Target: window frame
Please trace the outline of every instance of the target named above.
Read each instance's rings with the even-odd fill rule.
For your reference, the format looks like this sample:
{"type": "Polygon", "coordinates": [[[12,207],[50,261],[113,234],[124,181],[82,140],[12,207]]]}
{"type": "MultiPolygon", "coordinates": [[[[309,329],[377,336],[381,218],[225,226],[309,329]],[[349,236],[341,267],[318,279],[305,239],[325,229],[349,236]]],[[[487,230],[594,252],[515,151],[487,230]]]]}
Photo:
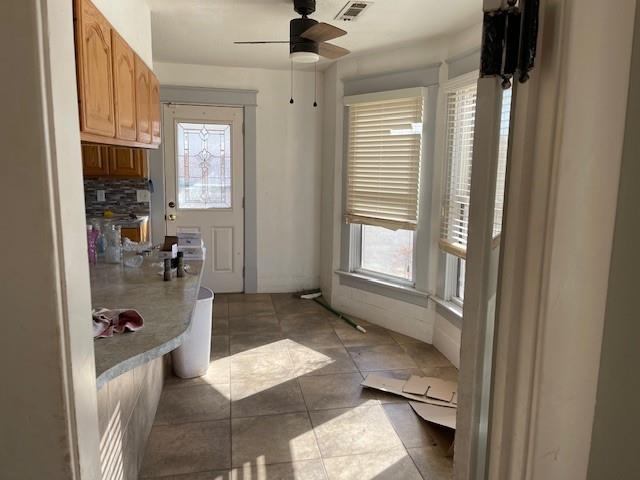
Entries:
{"type": "Polygon", "coordinates": [[[466,261],[466,260],[448,253],[445,253],[446,256],[445,261],[446,264],[445,269],[445,279],[444,300],[453,304],[460,308],[463,308],[464,302],[464,297],[460,297],[458,293],[459,285],[459,279],[461,267],[461,262],[466,261]]]}
{"type": "MultiPolygon", "coordinates": [[[[362,225],[341,222],[341,243],[340,266],[335,272],[339,277],[342,284],[424,307],[427,307],[427,299],[432,295],[429,291],[429,275],[430,253],[427,248],[422,252],[418,252],[418,244],[428,245],[431,235],[433,168],[436,135],[435,119],[439,86],[436,84],[428,86],[419,86],[398,90],[382,91],[378,93],[364,94],[371,98],[388,95],[393,96],[400,92],[414,92],[420,90],[423,99],[422,142],[420,161],[420,187],[418,201],[418,221],[413,237],[412,281],[361,268],[362,225]]],[[[349,138],[349,112],[346,104],[343,110],[343,124],[342,192],[341,216],[343,217],[346,204],[346,192],[349,138]]]]}
{"type": "MultiPolygon", "coordinates": [[[[446,193],[447,172],[448,166],[447,148],[448,128],[447,118],[448,110],[448,94],[456,90],[469,87],[473,84],[477,85],[480,71],[475,71],[453,78],[443,84],[438,105],[437,120],[440,129],[437,140],[438,144],[436,155],[437,160],[442,163],[440,192],[438,200],[441,214],[438,222],[442,222],[442,211],[446,193]]],[[[438,225],[437,245],[441,259],[439,271],[440,281],[443,286],[439,292],[440,299],[445,303],[462,309],[464,305],[464,298],[460,298],[457,294],[458,286],[458,278],[460,274],[460,262],[466,262],[466,257],[456,256],[440,246],[441,232],[441,224],[438,225]]],[[[494,217],[494,229],[493,248],[499,247],[500,241],[502,218],[498,223],[494,217]],[[496,235],[496,226],[500,227],[496,235]]],[[[505,112],[504,103],[501,105],[501,119],[505,112]]],[[[508,123],[506,127],[507,135],[510,128],[508,123]]],[[[499,212],[503,213],[503,204],[499,212]]],[[[496,202],[498,193],[496,190],[496,202]]]]}
{"type": "Polygon", "coordinates": [[[464,303],[464,299],[457,296],[458,285],[457,284],[460,273],[460,260],[465,260],[441,248],[440,244],[443,207],[447,190],[447,178],[448,163],[447,149],[448,125],[447,119],[448,111],[448,96],[451,92],[477,84],[479,77],[479,70],[475,70],[452,78],[442,84],[439,93],[438,110],[436,114],[436,122],[438,127],[435,158],[440,168],[439,182],[436,202],[439,214],[433,221],[434,235],[433,248],[437,249],[440,260],[437,275],[439,288],[436,294],[445,305],[451,306],[460,318],[464,303]]]}

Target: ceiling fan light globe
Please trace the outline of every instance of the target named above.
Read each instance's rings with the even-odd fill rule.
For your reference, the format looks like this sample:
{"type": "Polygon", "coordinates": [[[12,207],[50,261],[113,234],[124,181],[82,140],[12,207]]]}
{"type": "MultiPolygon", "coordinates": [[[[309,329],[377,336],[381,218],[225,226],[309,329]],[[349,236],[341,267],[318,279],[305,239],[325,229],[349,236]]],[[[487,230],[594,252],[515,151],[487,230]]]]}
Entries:
{"type": "Polygon", "coordinates": [[[290,53],[290,60],[296,63],[303,63],[307,64],[314,63],[318,62],[320,57],[316,52],[310,52],[299,51],[290,53]]]}

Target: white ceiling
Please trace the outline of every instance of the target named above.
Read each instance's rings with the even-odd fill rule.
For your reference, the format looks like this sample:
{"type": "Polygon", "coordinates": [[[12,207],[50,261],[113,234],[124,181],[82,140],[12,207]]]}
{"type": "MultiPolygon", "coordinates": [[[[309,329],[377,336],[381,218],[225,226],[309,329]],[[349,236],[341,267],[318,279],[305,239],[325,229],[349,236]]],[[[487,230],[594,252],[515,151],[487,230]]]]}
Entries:
{"type": "MultiPolygon", "coordinates": [[[[152,10],[153,61],[183,63],[272,68],[288,68],[288,45],[234,45],[233,41],[272,40],[289,40],[289,20],[298,16],[294,11],[292,0],[147,0],[152,10]]],[[[356,22],[345,22],[333,20],[347,0],[317,0],[317,10],[310,18],[331,23],[348,31],[348,35],[334,40],[334,43],[350,50],[356,54],[444,34],[456,32],[481,21],[482,0],[377,0],[356,22]]]]}

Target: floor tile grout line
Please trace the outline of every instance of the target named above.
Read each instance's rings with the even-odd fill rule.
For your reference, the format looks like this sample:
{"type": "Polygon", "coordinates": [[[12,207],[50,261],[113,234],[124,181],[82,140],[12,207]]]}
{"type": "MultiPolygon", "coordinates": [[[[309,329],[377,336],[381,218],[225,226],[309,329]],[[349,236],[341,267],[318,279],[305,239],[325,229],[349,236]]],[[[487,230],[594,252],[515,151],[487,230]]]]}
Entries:
{"type": "MultiPolygon", "coordinates": [[[[328,472],[324,463],[324,457],[321,448],[317,433],[311,417],[311,413],[309,407],[307,403],[307,399],[302,388],[300,381],[299,376],[296,376],[296,382],[302,396],[306,411],[308,421],[312,431],[318,452],[320,456],[320,460],[325,478],[328,480],[329,478],[328,472]]],[[[291,358],[290,347],[287,344],[287,350],[291,358]]]]}
{"type": "MultiPolygon", "coordinates": [[[[342,458],[357,457],[362,457],[368,455],[372,455],[389,452],[394,452],[392,451],[403,449],[407,456],[411,461],[415,468],[418,474],[423,480],[427,480],[424,476],[413,458],[410,454],[407,448],[404,445],[395,449],[387,449],[381,450],[374,452],[370,452],[350,455],[346,455],[326,457],[322,457],[322,463],[326,470],[325,460],[338,459],[342,458]]],[[[327,474],[327,478],[329,478],[328,473],[327,474]]]]}
{"type": "MultiPolygon", "coordinates": [[[[403,352],[409,356],[416,365],[415,367],[387,368],[381,370],[367,369],[366,372],[385,371],[395,371],[416,369],[421,370],[422,368],[414,356],[409,353],[408,349],[394,338],[390,336],[392,342],[387,344],[355,345],[348,346],[338,333],[336,327],[339,323],[335,323],[328,319],[330,328],[327,330],[336,335],[340,346],[322,347],[317,348],[326,348],[345,349],[355,368],[355,371],[347,372],[339,372],[316,375],[310,375],[306,374],[300,375],[296,373],[291,350],[291,344],[287,343],[286,347],[288,359],[293,369],[293,377],[290,379],[295,379],[298,390],[302,398],[305,411],[301,410],[293,412],[273,413],[267,413],[259,415],[245,416],[234,417],[232,411],[232,401],[229,397],[229,413],[226,418],[201,420],[190,422],[177,422],[157,426],[164,426],[179,425],[193,423],[202,423],[221,422],[227,420],[229,424],[229,434],[231,466],[229,468],[233,469],[233,444],[231,423],[234,419],[253,418],[301,413],[305,413],[313,432],[317,447],[320,451],[320,445],[316,430],[311,419],[311,412],[325,412],[335,410],[352,410],[356,408],[368,408],[380,406],[385,414],[385,418],[390,422],[394,431],[400,440],[403,449],[408,454],[407,447],[397,433],[397,431],[389,419],[383,403],[375,399],[377,403],[373,404],[367,400],[362,404],[352,406],[310,410],[307,399],[302,388],[301,378],[306,378],[312,381],[314,377],[319,377],[346,374],[344,375],[358,373],[362,379],[365,375],[365,370],[354,361],[349,349],[361,347],[375,347],[379,345],[396,345],[400,346],[403,352]]],[[[285,314],[278,314],[273,301],[273,296],[269,296],[279,328],[281,320],[280,316],[285,314]]],[[[196,385],[188,385],[180,387],[174,384],[173,388],[184,388],[209,385],[215,387],[215,385],[205,384],[196,385]]],[[[319,451],[325,475],[328,477],[328,473],[324,461],[324,455],[319,451]]],[[[286,337],[292,332],[285,332],[281,329],[280,333],[286,337]]],[[[228,385],[234,383],[229,370],[229,381],[228,385]]],[[[229,340],[228,347],[227,357],[231,356],[229,340]]],[[[291,462],[275,462],[272,464],[283,463],[295,463],[292,457],[291,462]]],[[[240,318],[250,316],[254,314],[247,314],[239,317],[240,318]]],[[[417,465],[412,457],[413,464],[417,469],[417,465]]],[[[274,352],[264,352],[268,355],[272,355],[274,352]]],[[[230,332],[224,334],[230,338],[230,332]]],[[[240,379],[240,381],[248,381],[248,379],[240,379]]],[[[364,455],[367,453],[357,454],[358,455],[364,455]]],[[[379,327],[386,331],[384,327],[379,327]]],[[[230,370],[230,361],[228,367],[230,370]]]]}
{"type": "Polygon", "coordinates": [[[216,419],[212,419],[184,421],[167,423],[163,423],[159,424],[155,423],[151,426],[156,427],[171,427],[187,425],[204,424],[220,422],[229,421],[229,423],[232,418],[229,416],[224,416],[226,417],[216,419]]]}
{"type": "Polygon", "coordinates": [[[325,477],[328,480],[329,476],[324,461],[324,456],[322,452],[316,429],[311,417],[311,413],[307,404],[307,400],[302,389],[299,379],[297,376],[296,380],[300,389],[302,395],[306,410],[308,420],[312,430],[320,458],[321,463],[325,477]]]}
{"type": "Polygon", "coordinates": [[[388,452],[399,450],[404,450],[409,456],[407,449],[404,445],[393,448],[387,448],[369,452],[358,453],[354,454],[336,455],[329,456],[321,458],[325,459],[335,459],[352,457],[356,457],[375,454],[379,453],[388,452]]]}
{"type": "MultiPolygon", "coordinates": [[[[233,403],[231,397],[232,397],[231,388],[231,384],[233,380],[232,376],[231,367],[231,361],[229,360],[228,364],[229,372],[229,379],[230,383],[229,394],[229,403],[230,401],[229,410],[229,469],[231,472],[234,468],[234,460],[233,455],[234,451],[233,446],[233,418],[232,413],[233,403]]],[[[229,358],[231,355],[231,327],[230,325],[231,321],[231,317],[229,316],[228,324],[229,338],[229,358]]],[[[269,300],[271,304],[272,309],[275,311],[273,300],[271,295],[269,295],[269,300]]]]}
{"type": "MultiPolygon", "coordinates": [[[[216,469],[210,469],[180,474],[177,474],[178,477],[184,476],[199,475],[204,473],[225,472],[230,472],[236,469],[242,469],[242,467],[228,467],[230,468],[216,469]]],[[[297,460],[289,462],[276,462],[265,464],[266,467],[273,466],[286,465],[300,463],[320,462],[323,459],[319,458],[313,459],[305,459],[297,460]]],[[[150,476],[140,477],[140,480],[148,480],[168,478],[174,478],[177,476],[174,474],[168,474],[170,475],[150,476]]]]}

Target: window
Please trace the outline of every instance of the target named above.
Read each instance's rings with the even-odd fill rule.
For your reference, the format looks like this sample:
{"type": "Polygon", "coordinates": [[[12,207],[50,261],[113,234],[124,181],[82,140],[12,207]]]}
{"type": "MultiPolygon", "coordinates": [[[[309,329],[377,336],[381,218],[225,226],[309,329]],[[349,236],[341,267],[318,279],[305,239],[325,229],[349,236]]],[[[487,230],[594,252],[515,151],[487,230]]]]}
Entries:
{"type": "Polygon", "coordinates": [[[178,197],[178,208],[185,209],[224,209],[231,208],[231,126],[227,124],[210,124],[177,122],[176,127],[177,155],[176,169],[178,197]]]}
{"type": "Polygon", "coordinates": [[[360,271],[380,274],[391,277],[396,277],[411,282],[413,281],[413,266],[414,232],[407,230],[399,230],[393,231],[382,227],[363,225],[361,229],[361,252],[360,271]]]}
{"type": "Polygon", "coordinates": [[[446,252],[465,259],[468,228],[470,196],[471,170],[475,122],[476,82],[468,85],[446,92],[446,167],[444,193],[442,204],[441,229],[440,247],[446,252]]]}
{"type": "Polygon", "coordinates": [[[423,89],[404,90],[346,97],[344,102],[349,108],[348,150],[347,157],[345,222],[351,226],[351,247],[350,270],[367,275],[402,284],[415,285],[415,251],[414,246],[419,215],[420,169],[422,152],[423,106],[423,89]]]}
{"type": "MultiPolygon", "coordinates": [[[[477,85],[475,75],[470,75],[466,84],[454,81],[453,86],[445,89],[446,100],[445,143],[445,162],[446,160],[439,246],[445,254],[445,299],[461,306],[464,300],[464,283],[466,268],[466,253],[469,217],[470,194],[475,118],[475,112],[477,85]]],[[[494,242],[498,245],[501,231],[504,199],[511,100],[511,90],[503,91],[501,116],[493,232],[494,242]]]]}
{"type": "Polygon", "coordinates": [[[460,257],[446,253],[445,294],[445,300],[455,304],[461,308],[463,305],[464,299],[466,264],[466,260],[460,257]]]}

